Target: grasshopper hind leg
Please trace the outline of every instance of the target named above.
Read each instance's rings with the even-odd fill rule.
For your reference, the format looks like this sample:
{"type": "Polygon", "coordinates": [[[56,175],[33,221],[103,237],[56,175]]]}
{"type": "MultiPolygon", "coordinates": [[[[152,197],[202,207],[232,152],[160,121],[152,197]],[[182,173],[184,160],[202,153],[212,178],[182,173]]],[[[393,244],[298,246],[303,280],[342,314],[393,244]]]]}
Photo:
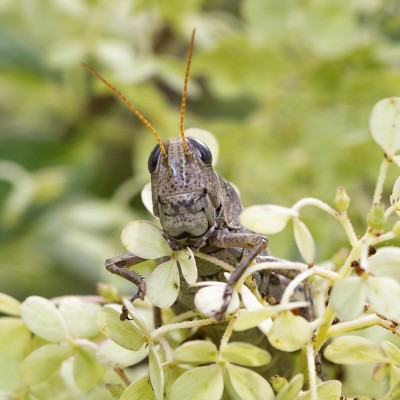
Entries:
{"type": "MultiPolygon", "coordinates": [[[[145,260],[130,253],[125,253],[116,257],[106,260],[105,265],[106,269],[110,272],[114,274],[124,278],[131,282],[137,286],[137,291],[135,295],[130,298],[131,303],[139,297],[143,301],[146,293],[146,286],[145,279],[140,275],[136,272],[129,269],[129,267],[133,266],[145,260]]],[[[129,319],[128,312],[125,306],[123,306],[122,311],[120,317],[121,320],[129,319]]]]}

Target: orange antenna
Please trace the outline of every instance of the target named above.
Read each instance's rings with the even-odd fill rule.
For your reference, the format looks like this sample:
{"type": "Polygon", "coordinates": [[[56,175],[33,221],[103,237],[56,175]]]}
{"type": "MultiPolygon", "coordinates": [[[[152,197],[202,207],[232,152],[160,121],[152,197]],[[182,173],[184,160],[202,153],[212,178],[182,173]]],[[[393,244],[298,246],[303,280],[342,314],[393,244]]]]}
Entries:
{"type": "Polygon", "coordinates": [[[90,66],[88,64],[81,62],[81,65],[90,72],[96,77],[100,80],[119,98],[126,104],[129,108],[139,119],[155,136],[160,147],[161,153],[166,156],[165,148],[161,138],[155,129],[145,118],[130,102],[123,94],[110,83],[106,79],[90,66]]]}
{"type": "Polygon", "coordinates": [[[191,40],[189,46],[187,60],[186,70],[185,74],[184,85],[182,95],[181,107],[180,118],[180,133],[182,140],[185,153],[189,153],[190,152],[184,132],[184,117],[186,104],[187,94],[187,88],[190,69],[194,44],[195,34],[195,28],[192,33],[191,40]]]}

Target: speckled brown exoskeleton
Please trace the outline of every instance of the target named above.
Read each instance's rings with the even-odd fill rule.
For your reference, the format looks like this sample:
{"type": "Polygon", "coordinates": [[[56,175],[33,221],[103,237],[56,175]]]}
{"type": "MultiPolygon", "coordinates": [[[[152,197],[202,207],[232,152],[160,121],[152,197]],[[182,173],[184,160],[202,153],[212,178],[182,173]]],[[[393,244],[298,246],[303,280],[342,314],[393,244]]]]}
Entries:
{"type": "MultiPolygon", "coordinates": [[[[214,314],[217,320],[221,320],[229,304],[234,286],[253,260],[262,261],[277,260],[264,254],[268,241],[266,237],[247,230],[240,224],[239,215],[243,208],[238,194],[234,187],[217,173],[212,166],[212,155],[205,143],[195,137],[184,137],[184,117],[187,86],[193,48],[194,36],[193,32],[189,48],[182,98],[180,118],[180,137],[163,141],[153,127],[123,95],[94,69],[85,64],[82,65],[108,86],[135,114],[154,134],[158,142],[148,158],[148,168],[151,175],[152,198],[154,215],[159,218],[163,231],[163,235],[173,250],[190,247],[234,266],[234,270],[227,281],[222,308],[214,314]]],[[[143,299],[147,290],[144,278],[128,268],[145,261],[129,252],[105,261],[107,270],[132,282],[138,287],[137,293],[132,297],[132,301],[138,298],[143,299]]],[[[197,256],[196,261],[199,279],[225,281],[222,268],[197,256]]],[[[180,292],[174,309],[179,312],[194,309],[194,296],[196,289],[189,287],[182,279],[180,292]]],[[[254,276],[258,288],[268,296],[267,290],[272,286],[277,286],[280,282],[276,274],[270,271],[254,276]]],[[[121,319],[128,318],[127,310],[123,308],[121,319]]]]}

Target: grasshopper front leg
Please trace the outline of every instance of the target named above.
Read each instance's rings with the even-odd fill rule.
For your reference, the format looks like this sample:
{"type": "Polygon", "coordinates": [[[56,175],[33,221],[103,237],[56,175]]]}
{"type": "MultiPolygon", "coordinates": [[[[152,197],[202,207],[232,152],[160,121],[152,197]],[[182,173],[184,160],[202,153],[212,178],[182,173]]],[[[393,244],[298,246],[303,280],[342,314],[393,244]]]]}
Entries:
{"type": "MultiPolygon", "coordinates": [[[[136,298],[144,299],[146,292],[146,286],[145,279],[137,273],[128,269],[128,268],[140,263],[145,260],[128,252],[110,259],[106,259],[105,265],[106,269],[110,272],[126,279],[131,282],[137,286],[137,292],[130,300],[132,303],[136,298]]],[[[127,310],[125,306],[123,306],[120,318],[122,320],[128,319],[128,314],[127,310]]]]}
{"type": "Polygon", "coordinates": [[[215,315],[216,320],[221,320],[229,305],[235,285],[251,263],[263,250],[265,250],[268,244],[268,239],[264,236],[249,232],[234,232],[232,233],[227,230],[219,230],[211,237],[209,241],[211,245],[221,248],[230,248],[234,247],[245,248],[249,248],[249,251],[238,264],[228,280],[223,297],[223,304],[220,310],[215,315]]]}

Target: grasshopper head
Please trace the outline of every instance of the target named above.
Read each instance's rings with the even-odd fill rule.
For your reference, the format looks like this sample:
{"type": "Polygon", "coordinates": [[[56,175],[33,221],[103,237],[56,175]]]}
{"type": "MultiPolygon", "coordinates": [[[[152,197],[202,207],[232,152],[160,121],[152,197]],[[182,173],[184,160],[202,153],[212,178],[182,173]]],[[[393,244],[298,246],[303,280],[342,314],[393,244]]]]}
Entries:
{"type": "Polygon", "coordinates": [[[148,166],[151,176],[153,207],[154,214],[159,217],[165,233],[172,238],[184,245],[195,245],[196,239],[204,236],[214,227],[216,212],[220,205],[219,193],[217,189],[219,184],[217,175],[212,166],[212,154],[206,144],[194,137],[187,137],[188,152],[184,147],[180,138],[174,138],[165,142],[166,155],[162,155],[159,145],[155,147],[149,157],[148,166]]]}

